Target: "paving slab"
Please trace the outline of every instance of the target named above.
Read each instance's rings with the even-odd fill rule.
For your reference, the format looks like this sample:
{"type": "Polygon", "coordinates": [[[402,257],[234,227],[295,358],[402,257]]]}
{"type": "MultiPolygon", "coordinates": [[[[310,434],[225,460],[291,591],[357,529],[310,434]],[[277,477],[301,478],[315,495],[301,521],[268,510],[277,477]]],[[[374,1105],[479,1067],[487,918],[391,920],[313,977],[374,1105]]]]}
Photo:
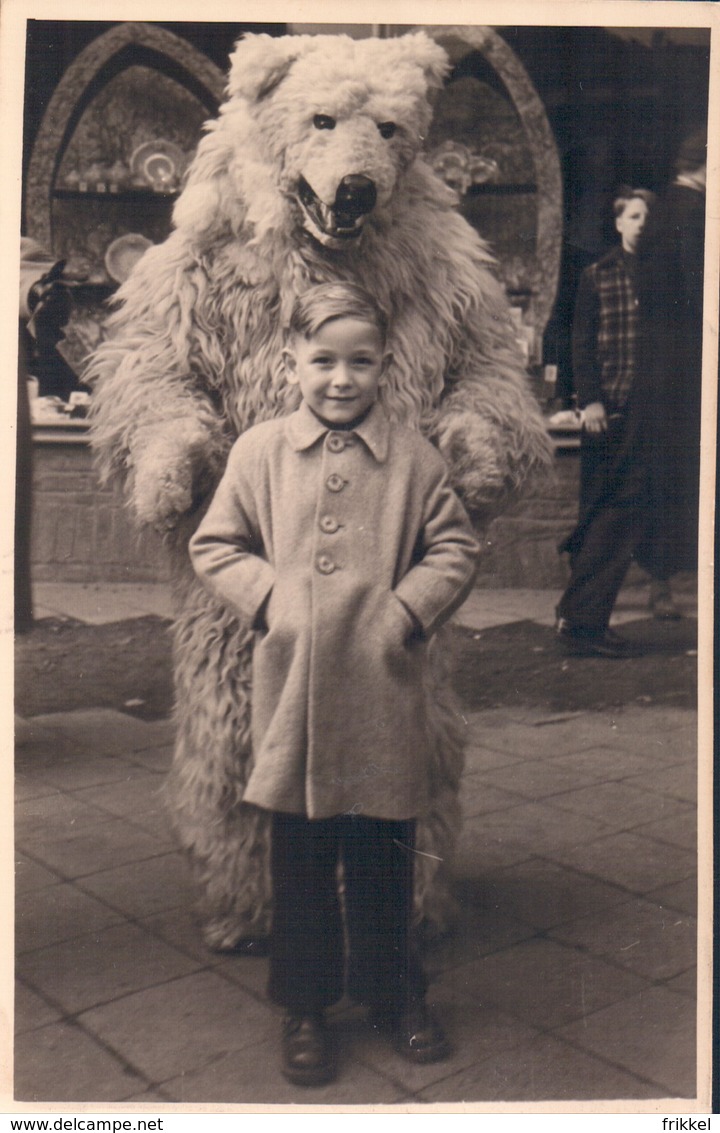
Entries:
{"type": "Polygon", "coordinates": [[[524,857],[539,856],[556,857],[560,860],[559,853],[571,862],[575,847],[582,847],[590,839],[598,839],[613,829],[607,822],[561,810],[545,802],[524,802],[519,805],[481,816],[481,821],[476,830],[482,844],[477,848],[483,852],[491,852],[494,844],[505,850],[512,847],[524,852],[524,857]]]}
{"type": "MultiPolygon", "coordinates": [[[[254,1050],[266,1040],[277,1036],[278,1019],[264,1005],[213,971],[201,971],[133,994],[83,1013],[80,1018],[84,1026],[133,1065],[141,1067],[151,1086],[205,1068],[227,1053],[245,1049],[254,1050]]],[[[256,1060],[257,1073],[262,1073],[261,1064],[256,1060]]]]}
{"type": "Polygon", "coordinates": [[[125,863],[154,858],[168,851],[168,841],[154,836],[139,827],[132,825],[127,821],[109,816],[91,826],[69,831],[64,837],[32,838],[25,834],[18,837],[18,848],[28,851],[32,848],[33,854],[38,861],[69,879],[89,877],[112,867],[114,863],[121,861],[125,863]]]}
{"type": "MultiPolygon", "coordinates": [[[[579,768],[570,761],[565,765],[556,765],[546,759],[541,761],[530,760],[519,762],[480,772],[483,782],[497,789],[513,792],[515,796],[521,796],[524,801],[537,801],[565,793],[570,790],[585,787],[602,780],[602,775],[586,765],[579,768]]],[[[465,797],[465,780],[463,786],[463,797],[465,797]]]]}
{"type": "Polygon", "coordinates": [[[63,878],[45,866],[33,860],[18,850],[15,851],[15,894],[23,894],[52,885],[61,884],[63,878]]]}
{"type": "Polygon", "coordinates": [[[436,979],[441,973],[475,960],[482,956],[500,951],[519,941],[528,939],[536,935],[536,928],[508,914],[507,910],[487,907],[482,903],[484,894],[481,886],[478,894],[476,879],[472,878],[459,883],[456,888],[461,915],[452,932],[426,950],[424,957],[425,968],[432,979],[436,979]]]}
{"type": "Polygon", "coordinates": [[[472,741],[465,748],[465,768],[468,773],[484,773],[490,770],[516,766],[523,763],[523,757],[519,757],[513,752],[499,752],[483,746],[479,743],[472,741]]]}
{"type": "MultiPolygon", "coordinates": [[[[409,1093],[424,1092],[434,1084],[456,1078],[458,1073],[476,1067],[486,1059],[494,1059],[498,1052],[520,1047],[536,1036],[538,1031],[526,1023],[489,1005],[479,1010],[476,1003],[467,1001],[462,990],[462,981],[458,978],[456,983],[445,982],[430,997],[434,1002],[434,1009],[445,1030],[452,1048],[450,1056],[442,1062],[423,1066],[410,1063],[396,1052],[386,1038],[378,1034],[366,1023],[357,1025],[355,1036],[355,1055],[368,1065],[392,1077],[409,1093]]],[[[467,1099],[459,1092],[446,1099],[460,1102],[467,1099]]]]}
{"type": "Polygon", "coordinates": [[[697,952],[697,923],[695,918],[640,898],[635,898],[613,906],[610,917],[606,912],[596,912],[553,929],[549,933],[550,937],[566,944],[581,947],[589,952],[635,972],[651,980],[667,980],[695,967],[697,952]]]}
{"type": "Polygon", "coordinates": [[[126,758],[130,764],[154,773],[165,775],[171,767],[174,747],[173,743],[167,743],[130,753],[126,758]]]}
{"type": "Polygon", "coordinates": [[[275,1037],[253,1046],[225,1052],[197,1070],[188,1072],[162,1083],[163,1093],[171,1094],[176,1102],[187,1104],[204,1103],[325,1106],[360,1105],[392,1105],[407,1100],[407,1091],[379,1070],[366,1065],[356,1057],[355,1047],[351,1040],[336,1027],[332,1027],[337,1065],[337,1079],[332,1083],[310,1089],[295,1086],[285,1081],[280,1072],[279,1022],[275,1020],[275,1037]]]}
{"type": "Polygon", "coordinates": [[[698,785],[698,771],[697,760],[692,757],[678,764],[664,768],[653,768],[652,775],[642,774],[635,776],[629,776],[626,781],[630,784],[654,794],[667,795],[692,804],[697,803],[698,785]]]}
{"type": "Polygon", "coordinates": [[[522,1046],[499,1052],[491,1058],[422,1090],[419,1096],[422,1101],[435,1104],[461,1099],[468,1102],[497,1103],[556,1101],[561,1102],[586,1099],[611,1101],[654,1098],[660,1092],[656,1086],[636,1076],[548,1035],[543,1035],[522,1046]]]}
{"type": "Polygon", "coordinates": [[[76,792],[74,796],[78,801],[110,815],[135,821],[141,818],[152,818],[161,823],[164,818],[165,810],[162,799],[164,775],[131,765],[125,778],[121,783],[91,788],[86,788],[76,792]]]}
{"type": "MultiPolygon", "coordinates": [[[[187,901],[182,904],[147,916],[138,921],[141,926],[205,966],[217,965],[227,958],[224,954],[208,949],[203,942],[200,922],[193,909],[192,902],[187,901]]],[[[262,966],[258,958],[233,957],[239,963],[249,963],[256,966],[262,966]]]]}
{"type": "Polygon", "coordinates": [[[697,915],[698,903],[698,879],[693,875],[673,884],[662,885],[656,889],[649,890],[646,895],[648,899],[667,907],[693,916],[697,915]]]}
{"type": "Polygon", "coordinates": [[[50,796],[43,796],[17,802],[15,809],[15,830],[18,841],[22,841],[24,834],[35,840],[39,833],[44,837],[49,839],[97,825],[102,818],[103,812],[74,793],[59,792],[50,796]]]}
{"type": "Polygon", "coordinates": [[[695,1004],[686,997],[661,987],[643,988],[636,996],[612,1005],[561,1029],[559,1033],[563,1038],[657,1084],[669,1097],[694,1097],[696,1092],[695,1032],[696,1024],[695,1004]]]}
{"type": "Polygon", "coordinates": [[[677,993],[686,995],[695,1003],[697,1002],[698,988],[697,969],[693,967],[667,981],[666,985],[668,989],[677,993]]]}
{"type": "Polygon", "coordinates": [[[623,1001],[647,986],[647,982],[634,973],[623,971],[577,949],[564,946],[548,939],[532,939],[443,974],[437,982],[435,994],[440,1001],[445,993],[462,997],[468,1012],[480,1012],[490,1004],[538,1029],[551,1030],[576,1019],[582,1020],[600,1008],[623,1001]]]}
{"type": "Polygon", "coordinates": [[[697,852],[697,825],[696,808],[689,804],[685,804],[689,808],[684,816],[677,814],[672,821],[665,817],[656,819],[647,823],[637,826],[635,832],[642,836],[651,838],[693,852],[697,852]]]}
{"type": "Polygon", "coordinates": [[[465,883],[464,891],[478,908],[488,916],[498,913],[508,915],[537,930],[546,931],[552,927],[574,921],[595,910],[605,910],[610,917],[612,907],[626,899],[626,894],[618,887],[593,879],[546,859],[535,858],[500,870],[482,870],[465,883]]]}
{"type": "Polygon", "coordinates": [[[62,1013],[59,1007],[49,1002],[42,996],[24,984],[21,979],[17,979],[15,984],[14,999],[14,1029],[16,1035],[42,1027],[50,1023],[59,1021],[62,1013]]]}
{"type": "Polygon", "coordinates": [[[84,892],[71,883],[65,883],[17,895],[15,907],[15,930],[16,950],[18,954],[60,943],[91,931],[98,931],[122,919],[122,913],[84,892]]]}
{"type": "Polygon", "coordinates": [[[664,885],[694,877],[697,869],[697,855],[632,832],[622,832],[589,840],[585,845],[557,846],[554,855],[556,860],[638,894],[647,894],[664,885]]]}
{"type": "Polygon", "coordinates": [[[612,828],[621,829],[631,829],[662,817],[668,825],[681,825],[694,814],[694,808],[689,804],[665,795],[652,795],[647,791],[622,781],[622,783],[602,783],[554,795],[552,799],[553,806],[571,813],[592,817],[612,828]]]}
{"type": "Polygon", "coordinates": [[[133,924],[120,924],[92,934],[86,934],[52,947],[32,952],[20,958],[19,969],[29,985],[61,1006],[66,1014],[76,1014],[88,1008],[118,999],[142,988],[161,984],[189,973],[199,967],[197,962],[133,924]]]}
{"type": "MultiPolygon", "coordinates": [[[[120,782],[128,776],[131,765],[120,756],[100,754],[85,748],[76,748],[69,738],[65,747],[61,746],[36,753],[38,758],[26,759],[26,750],[22,753],[23,759],[18,766],[25,785],[35,781],[50,789],[35,792],[36,796],[54,791],[71,792],[82,788],[120,782]]],[[[25,797],[31,797],[31,792],[26,791],[25,797]]]]}
{"type": "Polygon", "coordinates": [[[534,858],[533,850],[529,845],[511,842],[500,836],[494,837],[487,831],[487,816],[480,815],[474,818],[464,818],[453,854],[453,874],[458,881],[476,877],[485,871],[502,868],[534,858]]]}
{"type": "Polygon", "coordinates": [[[125,864],[84,877],[79,883],[79,887],[89,894],[95,896],[123,916],[138,920],[164,910],[187,905],[192,902],[194,895],[191,888],[184,859],[175,851],[143,860],[125,864]]]}
{"type": "Polygon", "coordinates": [[[18,1036],[15,1049],[15,1096],[17,1100],[29,1102],[63,1102],[76,1103],[81,1100],[92,1103],[120,1102],[127,1099],[147,1085],[141,1076],[120,1060],[112,1050],[96,1040],[75,1023],[59,1022],[18,1036]]]}
{"type": "Polygon", "coordinates": [[[521,794],[501,788],[495,787],[482,776],[470,774],[463,778],[461,802],[463,817],[467,819],[516,806],[524,800],[521,794]]]}
{"type": "Polygon", "coordinates": [[[630,750],[630,743],[635,741],[625,740],[622,746],[608,746],[604,745],[590,746],[580,751],[554,755],[544,762],[543,766],[592,775],[595,782],[621,782],[631,776],[647,776],[654,773],[658,763],[652,756],[630,750]]]}

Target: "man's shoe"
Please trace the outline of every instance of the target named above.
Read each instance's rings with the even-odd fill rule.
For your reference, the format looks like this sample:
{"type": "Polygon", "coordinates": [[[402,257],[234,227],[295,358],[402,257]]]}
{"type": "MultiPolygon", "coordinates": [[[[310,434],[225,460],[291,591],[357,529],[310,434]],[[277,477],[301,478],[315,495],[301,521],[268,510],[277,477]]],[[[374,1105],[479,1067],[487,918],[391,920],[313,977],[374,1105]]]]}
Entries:
{"type": "Polygon", "coordinates": [[[564,619],[559,619],[556,630],[557,638],[562,650],[567,656],[586,657],[598,657],[608,659],[621,659],[641,656],[643,652],[641,647],[608,629],[602,633],[594,634],[573,629],[564,619]]]}
{"type": "Polygon", "coordinates": [[[292,1084],[304,1086],[319,1086],[332,1080],[335,1073],[329,1034],[322,1012],[304,1015],[288,1015],[283,1019],[282,1034],[282,1074],[292,1084]]]}
{"type": "Polygon", "coordinates": [[[675,604],[669,584],[652,580],[650,588],[650,608],[654,618],[662,620],[678,620],[683,616],[675,604]]]}
{"type": "Polygon", "coordinates": [[[420,1064],[434,1063],[447,1058],[452,1052],[451,1046],[442,1028],[424,1001],[418,1001],[398,1010],[374,1009],[370,1015],[370,1022],[376,1029],[388,1033],[397,1052],[410,1061],[420,1064]]]}
{"type": "Polygon", "coordinates": [[[247,957],[262,958],[266,958],[269,953],[269,937],[261,936],[256,937],[244,937],[235,942],[231,947],[215,949],[224,953],[247,957]]]}

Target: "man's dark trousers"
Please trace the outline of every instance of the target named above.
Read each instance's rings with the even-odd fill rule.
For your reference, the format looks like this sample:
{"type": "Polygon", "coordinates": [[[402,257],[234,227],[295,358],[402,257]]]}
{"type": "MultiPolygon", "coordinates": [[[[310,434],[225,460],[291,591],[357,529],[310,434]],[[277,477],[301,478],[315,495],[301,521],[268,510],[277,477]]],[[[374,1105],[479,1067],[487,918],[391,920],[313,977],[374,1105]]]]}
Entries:
{"type": "Polygon", "coordinates": [[[299,815],[273,813],[272,826],[273,925],[270,948],[269,998],[293,1014],[313,1013],[341,1000],[344,991],[363,1005],[398,1008],[426,991],[425,979],[412,945],[411,923],[413,896],[414,821],[388,821],[352,814],[314,821],[299,815]],[[338,885],[338,867],[342,863],[342,900],[338,885]],[[347,935],[347,964],[344,956],[347,935]]]}
{"type": "Polygon", "coordinates": [[[577,528],[563,546],[570,552],[571,579],[557,607],[557,615],[566,621],[572,631],[590,636],[602,635],[607,629],[613,608],[634,554],[643,539],[647,527],[648,475],[637,438],[628,438],[625,421],[619,418],[610,418],[608,432],[597,436],[582,434],[582,454],[581,514],[577,528]]]}

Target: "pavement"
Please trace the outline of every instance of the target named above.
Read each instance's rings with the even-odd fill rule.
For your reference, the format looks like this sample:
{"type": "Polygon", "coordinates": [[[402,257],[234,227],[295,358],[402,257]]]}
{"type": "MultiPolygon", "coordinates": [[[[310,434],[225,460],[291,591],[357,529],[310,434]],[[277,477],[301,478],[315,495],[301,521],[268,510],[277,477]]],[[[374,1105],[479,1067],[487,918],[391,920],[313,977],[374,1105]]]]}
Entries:
{"type": "MultiPolygon", "coordinates": [[[[164,1105],[391,1107],[394,1111],[459,1103],[496,1109],[515,1102],[523,1113],[539,1102],[645,1112],[708,1111],[708,1058],[695,1039],[707,1026],[708,964],[701,965],[700,996],[697,991],[697,713],[672,706],[630,704],[622,709],[550,714],[532,708],[494,709],[467,714],[468,751],[461,795],[464,815],[455,868],[462,917],[453,937],[427,950],[432,999],[455,1048],[448,1061],[422,1067],[405,1062],[371,1032],[361,1012],[345,1001],[330,1013],[341,1067],[335,1083],[309,1090],[285,1083],[278,1070],[279,1011],[265,1001],[266,961],[210,953],[202,946],[186,864],[173,845],[158,794],[171,758],[173,724],[97,708],[17,719],[15,1101],[32,1105],[64,1103],[161,1111],[164,1105]]],[[[153,613],[169,617],[171,603],[165,586],[36,585],[36,617],[65,615],[97,623],[153,613]]],[[[555,595],[548,591],[475,591],[457,617],[463,625],[479,629],[530,619],[552,625],[555,595]]],[[[647,597],[637,588],[622,592],[614,622],[643,617],[647,597]]],[[[697,616],[693,594],[680,595],[688,616],[697,616]]]]}

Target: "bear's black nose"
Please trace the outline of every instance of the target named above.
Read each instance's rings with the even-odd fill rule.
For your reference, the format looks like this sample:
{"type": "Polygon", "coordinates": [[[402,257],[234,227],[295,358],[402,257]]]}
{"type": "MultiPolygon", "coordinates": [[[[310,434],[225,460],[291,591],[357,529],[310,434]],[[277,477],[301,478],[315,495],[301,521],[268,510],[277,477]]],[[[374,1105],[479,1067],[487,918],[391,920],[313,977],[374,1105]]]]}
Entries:
{"type": "Polygon", "coordinates": [[[377,198],[377,192],[374,182],[363,175],[347,175],[340,183],[337,190],[334,205],[334,210],[337,215],[353,219],[369,214],[375,206],[377,198]]]}

